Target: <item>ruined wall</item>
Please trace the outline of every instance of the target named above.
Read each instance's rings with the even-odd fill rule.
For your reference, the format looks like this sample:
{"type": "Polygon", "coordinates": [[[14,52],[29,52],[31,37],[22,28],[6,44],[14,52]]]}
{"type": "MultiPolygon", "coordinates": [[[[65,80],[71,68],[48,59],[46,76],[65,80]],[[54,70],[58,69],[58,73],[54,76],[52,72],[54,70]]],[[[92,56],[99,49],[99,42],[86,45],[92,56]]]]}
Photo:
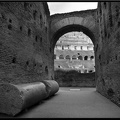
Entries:
{"type": "Polygon", "coordinates": [[[96,62],[97,60],[96,67],[96,73],[97,87],[97,91],[114,102],[118,105],[120,106],[120,13],[120,2],[100,2],[98,5],[98,10],[97,15],[98,13],[99,32],[99,38],[96,49],[96,62]]]}
{"type": "Polygon", "coordinates": [[[49,18],[50,14],[48,8],[47,3],[39,2],[0,2],[0,82],[8,82],[17,84],[31,82],[40,81],[44,79],[53,79],[53,71],[51,66],[50,65],[51,59],[50,52],[49,31],[49,18]]]}
{"type": "Polygon", "coordinates": [[[94,87],[96,86],[95,79],[95,75],[94,71],[93,73],[81,73],[75,70],[65,70],[59,69],[55,71],[55,79],[61,88],[62,87],[94,87]]]}
{"type": "Polygon", "coordinates": [[[50,33],[51,45],[52,43],[54,47],[56,43],[60,37],[66,33],[76,31],[81,31],[88,36],[92,41],[94,45],[96,40],[97,40],[98,36],[98,26],[96,26],[96,13],[97,9],[92,9],[94,10],[87,10],[71,12],[68,13],[56,14],[50,16],[50,33]]]}

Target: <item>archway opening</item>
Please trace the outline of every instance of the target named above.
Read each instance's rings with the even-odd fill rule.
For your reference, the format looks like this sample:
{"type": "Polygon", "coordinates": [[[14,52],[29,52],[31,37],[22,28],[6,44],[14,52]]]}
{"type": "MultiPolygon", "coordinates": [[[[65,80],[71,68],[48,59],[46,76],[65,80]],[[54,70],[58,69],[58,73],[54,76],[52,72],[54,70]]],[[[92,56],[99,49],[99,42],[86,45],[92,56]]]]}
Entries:
{"type": "Polygon", "coordinates": [[[83,60],[83,57],[82,56],[78,56],[78,60],[83,60]]]}
{"type": "Polygon", "coordinates": [[[60,54],[59,59],[64,59],[64,57],[65,56],[61,55],[60,54]]]}
{"type": "Polygon", "coordinates": [[[75,31],[71,32],[68,32],[64,34],[60,37],[59,38],[54,48],[54,54],[55,54],[57,59],[54,60],[55,80],[57,78],[62,79],[60,82],[60,84],[58,80],[57,82],[62,86],[72,86],[77,87],[75,86],[80,86],[80,81],[82,78],[82,82],[87,84],[82,85],[84,86],[88,86],[87,85],[92,87],[94,86],[95,88],[95,70],[94,49],[94,45],[91,39],[85,34],[81,31],[75,31]],[[58,77],[59,75],[63,75],[59,77],[58,77]],[[92,81],[93,81],[93,83],[89,83],[92,81]],[[66,83],[64,82],[62,81],[66,81],[66,83]]]}
{"type": "Polygon", "coordinates": [[[70,55],[68,55],[64,58],[66,58],[66,60],[70,60],[70,55]]]}
{"type": "Polygon", "coordinates": [[[84,60],[88,60],[88,56],[86,56],[85,55],[84,60]]]}

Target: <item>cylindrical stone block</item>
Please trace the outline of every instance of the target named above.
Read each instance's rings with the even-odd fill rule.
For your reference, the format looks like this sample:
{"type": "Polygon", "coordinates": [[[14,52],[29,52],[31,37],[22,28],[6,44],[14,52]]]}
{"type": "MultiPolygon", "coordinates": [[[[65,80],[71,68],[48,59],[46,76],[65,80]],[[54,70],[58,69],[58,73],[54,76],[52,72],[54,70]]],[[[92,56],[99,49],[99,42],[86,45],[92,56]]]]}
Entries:
{"type": "Polygon", "coordinates": [[[43,82],[46,86],[46,90],[48,94],[47,98],[48,97],[49,97],[53,95],[57,92],[58,92],[59,88],[59,87],[58,83],[54,80],[44,80],[40,82],[43,82]]]}
{"type": "Polygon", "coordinates": [[[7,83],[4,83],[0,84],[0,112],[3,113],[14,116],[15,115],[17,114],[24,109],[44,99],[47,97],[46,86],[41,82],[34,82],[36,83],[23,84],[19,85],[15,85],[7,83]]]}

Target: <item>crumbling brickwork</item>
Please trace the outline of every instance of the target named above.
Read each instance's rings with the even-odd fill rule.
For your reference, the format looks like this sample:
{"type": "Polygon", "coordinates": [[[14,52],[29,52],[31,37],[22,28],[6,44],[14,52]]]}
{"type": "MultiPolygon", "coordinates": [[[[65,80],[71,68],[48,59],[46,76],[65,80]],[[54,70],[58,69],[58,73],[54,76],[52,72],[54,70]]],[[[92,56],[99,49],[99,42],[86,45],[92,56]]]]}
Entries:
{"type": "Polygon", "coordinates": [[[96,52],[96,74],[97,87],[97,91],[114,102],[118,105],[120,106],[120,61],[119,63],[120,59],[120,37],[120,2],[99,2],[98,7],[97,16],[98,14],[99,32],[99,38],[95,52],[96,52]]]}
{"type": "Polygon", "coordinates": [[[98,37],[97,34],[98,36],[98,26],[96,26],[96,13],[97,9],[92,9],[94,10],[87,10],[71,12],[69,13],[55,14],[51,16],[50,17],[50,37],[51,43],[54,47],[56,43],[59,38],[60,37],[64,34],[68,32],[75,31],[81,31],[91,38],[94,44],[95,44],[95,42],[98,37]]]}
{"type": "Polygon", "coordinates": [[[0,2],[0,83],[5,82],[17,84],[22,83],[26,83],[40,81],[45,79],[49,79],[53,78],[53,71],[51,66],[51,58],[50,53],[51,53],[50,49],[49,34],[49,18],[50,14],[48,8],[47,3],[41,2],[0,2]]]}

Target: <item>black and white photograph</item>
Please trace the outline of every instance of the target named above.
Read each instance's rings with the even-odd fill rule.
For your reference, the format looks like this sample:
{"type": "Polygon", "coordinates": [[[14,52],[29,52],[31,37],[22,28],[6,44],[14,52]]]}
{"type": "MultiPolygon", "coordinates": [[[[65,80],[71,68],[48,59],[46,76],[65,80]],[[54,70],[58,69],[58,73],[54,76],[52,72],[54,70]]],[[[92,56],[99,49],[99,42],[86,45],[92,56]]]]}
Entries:
{"type": "Polygon", "coordinates": [[[10,118],[120,118],[120,44],[120,1],[45,1],[39,1],[0,1],[0,119],[5,118],[9,119],[10,118]]]}

